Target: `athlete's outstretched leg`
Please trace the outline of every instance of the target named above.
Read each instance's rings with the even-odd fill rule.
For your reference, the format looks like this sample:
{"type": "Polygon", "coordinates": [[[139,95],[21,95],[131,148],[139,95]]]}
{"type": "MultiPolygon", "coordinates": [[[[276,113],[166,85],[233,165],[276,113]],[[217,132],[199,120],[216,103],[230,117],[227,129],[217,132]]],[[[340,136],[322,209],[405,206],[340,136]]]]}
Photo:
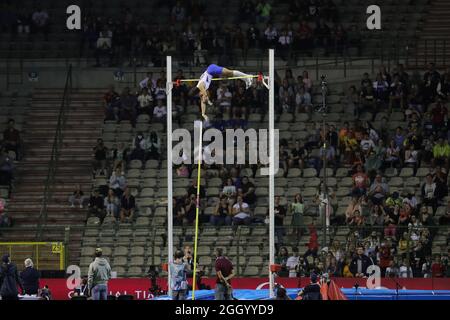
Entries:
{"type": "MultiPolygon", "coordinates": [[[[223,68],[222,73],[222,77],[237,77],[252,76],[250,75],[237,70],[232,70],[225,68],[223,68]]],[[[246,83],[246,87],[247,89],[251,86],[252,82],[252,78],[243,78],[245,79],[241,79],[246,83]]]]}

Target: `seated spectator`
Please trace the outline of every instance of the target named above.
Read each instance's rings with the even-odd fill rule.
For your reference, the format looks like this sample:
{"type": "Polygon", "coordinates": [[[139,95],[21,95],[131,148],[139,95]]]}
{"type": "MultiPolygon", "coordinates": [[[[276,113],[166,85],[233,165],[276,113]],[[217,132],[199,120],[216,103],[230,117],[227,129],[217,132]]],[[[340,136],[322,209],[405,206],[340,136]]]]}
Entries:
{"type": "Polygon", "coordinates": [[[120,200],[116,195],[113,189],[109,189],[107,195],[104,199],[104,206],[106,209],[106,215],[115,217],[117,221],[119,220],[120,204],[120,200]]]}
{"type": "Polygon", "coordinates": [[[113,164],[113,170],[114,172],[116,169],[120,169],[122,173],[123,172],[125,171],[126,164],[128,156],[129,150],[129,148],[125,146],[124,142],[120,142],[117,146],[117,144],[113,144],[112,148],[110,151],[110,159],[112,160],[113,164]]]}
{"type": "Polygon", "coordinates": [[[95,56],[96,62],[96,67],[100,67],[101,65],[101,59],[105,56],[107,56],[109,61],[108,66],[112,67],[113,57],[112,45],[113,31],[105,24],[103,27],[102,31],[100,31],[97,39],[96,46],[95,56]]]}
{"type": "Polygon", "coordinates": [[[143,163],[144,163],[146,158],[147,142],[145,138],[143,133],[141,131],[137,133],[137,135],[133,138],[132,145],[133,148],[129,157],[129,160],[139,160],[143,163]]]}
{"type": "Polygon", "coordinates": [[[450,201],[448,201],[447,204],[446,210],[444,214],[439,218],[439,225],[446,225],[446,226],[450,225],[450,201]]]}
{"type": "Polygon", "coordinates": [[[293,253],[287,260],[286,264],[286,268],[288,269],[290,278],[296,278],[297,276],[297,274],[298,266],[300,262],[299,251],[297,247],[293,247],[292,249],[293,253]]]}
{"type": "Polygon", "coordinates": [[[353,218],[356,211],[357,211],[361,212],[362,208],[361,207],[361,202],[359,198],[355,196],[353,196],[351,201],[348,205],[345,212],[346,221],[351,221],[353,218]]]}
{"type": "Polygon", "coordinates": [[[235,185],[234,186],[233,181],[231,178],[227,178],[226,182],[223,187],[222,191],[222,195],[226,197],[231,198],[236,196],[237,192],[235,185]]]}
{"type": "Polygon", "coordinates": [[[100,223],[102,223],[104,218],[106,214],[104,205],[104,201],[103,197],[99,194],[99,190],[95,188],[89,200],[89,204],[88,206],[89,210],[88,213],[88,217],[91,216],[95,216],[99,218],[100,219],[100,223]]]}
{"type": "Polygon", "coordinates": [[[388,278],[398,278],[399,276],[399,269],[395,261],[393,260],[392,259],[389,263],[389,266],[386,268],[385,273],[385,277],[388,278]]]}
{"type": "Polygon", "coordinates": [[[398,76],[396,76],[390,87],[389,106],[389,113],[391,113],[393,108],[398,106],[401,109],[405,108],[404,107],[404,100],[405,90],[404,85],[400,80],[398,76]]]}
{"type": "Polygon", "coordinates": [[[123,172],[122,172],[117,168],[112,174],[109,181],[109,188],[113,189],[117,197],[121,198],[122,194],[126,187],[127,182],[123,172]]]}
{"type": "Polygon", "coordinates": [[[383,104],[387,102],[389,95],[389,82],[383,79],[383,75],[379,73],[377,76],[376,81],[373,82],[374,95],[377,102],[383,104]]]}
{"type": "Polygon", "coordinates": [[[412,269],[410,265],[405,258],[404,260],[403,258],[401,265],[400,263],[399,272],[399,278],[411,278],[413,277],[413,273],[412,269]]]}
{"type": "Polygon", "coordinates": [[[213,213],[210,217],[210,224],[214,226],[229,225],[233,224],[232,223],[232,209],[229,204],[226,198],[222,197],[214,209],[213,213]]]}
{"type": "Polygon", "coordinates": [[[304,168],[305,162],[305,157],[307,156],[307,152],[303,145],[298,140],[295,142],[295,146],[292,150],[291,148],[290,156],[288,160],[288,168],[291,168],[296,167],[302,169],[304,168]]]}
{"type": "Polygon", "coordinates": [[[303,256],[303,258],[306,262],[306,259],[310,256],[314,257],[312,258],[317,258],[318,254],[319,246],[317,230],[315,227],[314,222],[312,224],[308,226],[309,232],[309,241],[306,245],[308,249],[307,250],[303,256]]]}
{"type": "Polygon", "coordinates": [[[365,222],[365,220],[364,216],[362,216],[359,210],[355,210],[352,216],[347,220],[347,224],[350,226],[356,227],[360,227],[364,226],[365,222]]]}
{"type": "Polygon", "coordinates": [[[308,114],[311,114],[313,105],[312,100],[311,94],[305,90],[303,86],[297,90],[295,97],[295,103],[296,107],[294,111],[296,112],[294,113],[300,113],[304,112],[308,114]]]}
{"type": "Polygon", "coordinates": [[[189,169],[183,162],[176,170],[177,176],[180,177],[188,178],[190,174],[189,169]]]}
{"type": "Polygon", "coordinates": [[[11,118],[8,122],[8,127],[3,133],[3,143],[2,141],[3,147],[4,147],[6,152],[13,151],[14,151],[16,155],[16,159],[14,160],[20,160],[21,158],[21,142],[20,133],[15,127],[15,120],[11,118]]]}
{"type": "Polygon", "coordinates": [[[119,119],[120,96],[116,91],[115,92],[114,86],[110,85],[108,91],[103,97],[105,110],[105,119],[108,120],[114,120],[118,121],[119,119]]]}
{"type": "Polygon", "coordinates": [[[404,161],[403,161],[406,166],[410,166],[414,168],[415,169],[417,168],[419,159],[419,153],[415,148],[414,144],[412,144],[405,150],[404,157],[404,161]]]}
{"type": "Polygon", "coordinates": [[[251,221],[249,206],[246,202],[243,201],[243,197],[238,195],[236,203],[233,205],[232,209],[233,217],[232,222],[234,231],[236,231],[238,225],[250,225],[251,221]]]}
{"type": "Polygon", "coordinates": [[[140,88],[142,89],[146,88],[149,95],[151,95],[155,89],[156,87],[156,81],[153,77],[153,73],[151,72],[147,72],[146,76],[139,84],[140,88]]]}
{"type": "Polygon", "coordinates": [[[365,174],[361,165],[357,165],[357,172],[352,176],[353,186],[352,195],[359,197],[365,195],[367,190],[367,186],[369,182],[369,180],[366,174],[365,174]]]}
{"type": "Polygon", "coordinates": [[[428,174],[425,179],[425,181],[422,185],[421,187],[422,201],[423,205],[432,207],[435,214],[438,205],[438,201],[436,193],[436,184],[433,180],[432,174],[428,174]]]}
{"type": "Polygon", "coordinates": [[[133,220],[136,208],[135,202],[135,198],[130,192],[130,188],[126,187],[122,196],[121,201],[120,222],[123,223],[128,222],[132,222],[133,220]]]}
{"type": "Polygon", "coordinates": [[[154,131],[152,131],[147,139],[146,146],[147,146],[146,153],[146,160],[151,159],[160,161],[161,159],[161,140],[157,133],[154,131]]]}
{"type": "Polygon", "coordinates": [[[48,40],[49,24],[49,16],[46,10],[45,11],[42,7],[38,7],[36,11],[33,13],[31,18],[32,20],[32,32],[35,33],[42,32],[44,35],[46,40],[48,40]]]}
{"type": "Polygon", "coordinates": [[[444,138],[438,138],[438,143],[434,145],[433,150],[433,166],[441,166],[445,165],[446,168],[449,168],[450,147],[447,140],[442,139],[444,138]]]}
{"type": "Polygon", "coordinates": [[[267,27],[264,33],[265,39],[265,47],[268,48],[275,48],[276,46],[276,42],[278,35],[277,29],[274,27],[272,23],[268,23],[267,26],[267,27]]]}
{"type": "MultiPolygon", "coordinates": [[[[4,207],[3,206],[3,210],[0,211],[0,228],[8,228],[12,226],[13,225],[13,221],[11,217],[9,215],[7,211],[4,211],[4,207]]],[[[2,202],[3,204],[3,200],[1,198],[2,202]]]]}
{"type": "Polygon", "coordinates": [[[72,194],[69,198],[69,203],[70,203],[72,208],[74,208],[76,203],[79,205],[80,209],[82,209],[85,201],[85,199],[83,191],[81,189],[81,185],[77,184],[76,188],[72,194]]]}
{"type": "Polygon", "coordinates": [[[186,15],[186,11],[184,7],[182,6],[180,1],[177,1],[175,6],[172,9],[171,14],[171,18],[173,23],[180,22],[184,22],[186,15]]]}
{"type": "Polygon", "coordinates": [[[153,119],[157,122],[165,122],[167,111],[166,107],[163,103],[163,101],[162,99],[158,99],[157,101],[157,105],[153,110],[153,119]]]}
{"type": "Polygon", "coordinates": [[[387,196],[389,192],[389,188],[388,184],[384,182],[382,177],[381,174],[377,174],[374,181],[370,187],[368,195],[373,204],[377,205],[381,205],[383,203],[387,196]]]}
{"type": "Polygon", "coordinates": [[[242,179],[242,182],[239,189],[241,189],[243,198],[243,201],[247,203],[251,206],[255,204],[256,202],[255,187],[253,183],[249,181],[248,177],[244,176],[242,179]]]}
{"type": "Polygon", "coordinates": [[[400,147],[396,146],[395,140],[391,140],[391,142],[389,146],[386,150],[386,155],[385,160],[386,166],[392,167],[396,167],[400,165],[400,147]]]}
{"type": "Polygon", "coordinates": [[[368,276],[367,269],[369,266],[374,264],[372,260],[364,254],[364,249],[362,246],[358,246],[356,255],[352,260],[350,266],[350,271],[355,277],[360,278],[366,277],[368,276]]]}
{"type": "Polygon", "coordinates": [[[197,203],[195,194],[191,194],[185,198],[184,208],[186,220],[191,226],[193,224],[196,218],[196,211],[197,203]]]}
{"type": "Polygon", "coordinates": [[[289,275],[289,271],[287,265],[287,264],[289,257],[289,253],[286,247],[281,247],[279,250],[277,255],[275,259],[276,264],[280,265],[281,266],[281,270],[278,272],[278,276],[281,277],[286,277],[289,275]]]}
{"type": "Polygon", "coordinates": [[[257,22],[261,22],[264,23],[269,21],[271,17],[272,6],[271,5],[267,0],[260,0],[256,6],[255,8],[256,12],[256,14],[257,22]]]}
{"type": "Polygon", "coordinates": [[[13,179],[14,179],[14,175],[13,173],[15,168],[13,160],[10,157],[4,148],[0,148],[0,185],[5,185],[10,187],[13,179]]]}
{"type": "Polygon", "coordinates": [[[352,259],[350,257],[346,257],[345,260],[343,268],[342,274],[344,278],[353,278],[354,276],[354,275],[351,271],[350,266],[351,268],[352,259]]]}
{"type": "Polygon", "coordinates": [[[142,114],[146,114],[150,116],[153,114],[152,109],[153,103],[153,99],[152,95],[150,95],[147,88],[142,88],[141,93],[138,97],[138,101],[139,105],[137,113],[138,113],[138,115],[142,114]]]}
{"type": "Polygon", "coordinates": [[[178,199],[174,197],[173,200],[173,210],[174,214],[173,219],[173,224],[176,226],[181,226],[187,223],[186,214],[184,207],[184,204],[183,199],[178,199]]]}
{"type": "Polygon", "coordinates": [[[100,175],[105,175],[106,173],[107,161],[107,156],[108,150],[104,144],[103,140],[101,139],[97,139],[97,145],[93,148],[94,152],[94,159],[95,159],[93,167],[94,167],[94,175],[96,175],[98,171],[99,169],[100,171],[100,175]]]}
{"type": "Polygon", "coordinates": [[[136,110],[138,106],[138,102],[137,97],[133,94],[131,92],[129,88],[125,87],[122,92],[122,94],[120,100],[120,104],[121,102],[119,114],[120,121],[130,121],[133,126],[135,125],[136,117],[136,110]]]}
{"type": "Polygon", "coordinates": [[[24,8],[18,13],[17,18],[17,33],[20,34],[24,33],[25,34],[29,34],[30,32],[30,28],[32,24],[32,17],[28,10],[24,8]]]}

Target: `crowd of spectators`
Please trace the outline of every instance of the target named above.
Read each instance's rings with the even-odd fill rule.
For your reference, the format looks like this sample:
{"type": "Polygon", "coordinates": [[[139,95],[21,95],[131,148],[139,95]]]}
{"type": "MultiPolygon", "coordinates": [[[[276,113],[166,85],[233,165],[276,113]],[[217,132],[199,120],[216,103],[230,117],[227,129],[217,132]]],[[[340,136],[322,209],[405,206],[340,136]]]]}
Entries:
{"type": "MultiPolygon", "coordinates": [[[[231,64],[237,58],[246,57],[249,50],[256,49],[276,48],[280,58],[284,60],[294,57],[295,52],[305,52],[311,55],[314,49],[323,48],[325,56],[331,53],[342,54],[349,47],[354,47],[361,51],[361,36],[355,23],[347,29],[342,25],[336,5],[332,0],[306,0],[288,1],[280,3],[267,0],[247,0],[240,3],[234,19],[229,19],[229,23],[216,23],[206,12],[207,4],[204,0],[161,2],[157,7],[161,9],[167,8],[170,12],[164,25],[151,20],[135,9],[122,3],[116,15],[99,14],[99,10],[94,10],[94,3],[88,0],[83,5],[83,20],[79,34],[80,56],[95,56],[97,66],[107,65],[112,66],[120,65],[124,63],[160,67],[164,65],[163,57],[169,52],[183,52],[182,62],[188,66],[201,65],[208,62],[209,56],[218,55],[224,64],[231,64]],[[275,16],[274,12],[278,6],[287,4],[289,9],[283,17],[275,16]],[[238,54],[235,49],[240,50],[238,54]]],[[[47,40],[53,23],[48,11],[36,2],[32,8],[22,8],[7,1],[0,8],[0,31],[16,34],[28,34],[32,36],[42,32],[47,40]]]]}
{"type": "MultiPolygon", "coordinates": [[[[344,244],[334,241],[321,250],[316,245],[314,258],[307,262],[306,256],[298,258],[298,248],[293,256],[299,261],[296,271],[302,272],[306,270],[343,276],[366,276],[365,272],[355,269],[355,259],[363,259],[363,266],[369,263],[380,266],[383,276],[418,277],[436,277],[449,276],[448,255],[433,254],[433,241],[438,231],[437,227],[449,224],[450,203],[444,202],[449,190],[447,182],[450,152],[447,102],[448,98],[447,80],[449,70],[442,75],[436,70],[434,64],[430,63],[422,77],[417,73],[409,75],[400,64],[390,72],[381,67],[374,82],[366,72],[359,87],[351,85],[346,101],[347,112],[353,112],[358,120],[353,124],[346,121],[340,129],[330,125],[319,129],[316,135],[316,143],[303,147],[301,159],[294,165],[309,166],[315,164],[308,161],[308,147],[317,148],[327,141],[328,147],[333,149],[332,163],[336,164],[333,169],[346,168],[353,183],[347,194],[352,199],[343,213],[339,209],[340,204],[336,199],[336,190],[328,189],[328,197],[331,231],[346,226],[350,231],[344,244]],[[404,114],[399,121],[407,124],[391,130],[387,126],[389,118],[394,112],[404,114]],[[390,183],[404,168],[413,170],[391,188],[390,183]],[[410,186],[404,187],[409,177],[413,177],[420,172],[410,186]],[[374,121],[360,121],[359,117],[368,114],[374,121]],[[437,215],[437,211],[447,206],[446,210],[437,215]],[[336,255],[336,245],[341,252],[336,255]]],[[[317,205],[317,197],[309,203],[304,202],[300,194],[288,206],[294,213],[294,233],[302,233],[304,228],[295,228],[302,215],[323,215],[326,210],[306,210],[317,205]]],[[[290,169],[294,163],[290,160],[299,154],[298,145],[302,142],[296,142],[291,154],[285,157],[285,168],[290,169]]],[[[291,270],[286,260],[290,257],[285,248],[280,251],[279,258],[285,265],[284,274],[291,270]]],[[[322,168],[325,152],[321,154],[320,165],[316,169],[322,168]]]]}

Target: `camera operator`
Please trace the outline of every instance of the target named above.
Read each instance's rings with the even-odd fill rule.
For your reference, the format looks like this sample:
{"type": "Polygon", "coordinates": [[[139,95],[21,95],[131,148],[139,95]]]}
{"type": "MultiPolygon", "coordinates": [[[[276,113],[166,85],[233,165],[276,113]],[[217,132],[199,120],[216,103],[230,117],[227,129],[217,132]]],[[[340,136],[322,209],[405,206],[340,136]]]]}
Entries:
{"type": "Polygon", "coordinates": [[[171,279],[170,280],[170,286],[172,290],[172,300],[185,300],[187,293],[187,278],[188,268],[189,268],[187,263],[183,262],[184,254],[180,249],[175,252],[173,263],[170,264],[171,279]]]}

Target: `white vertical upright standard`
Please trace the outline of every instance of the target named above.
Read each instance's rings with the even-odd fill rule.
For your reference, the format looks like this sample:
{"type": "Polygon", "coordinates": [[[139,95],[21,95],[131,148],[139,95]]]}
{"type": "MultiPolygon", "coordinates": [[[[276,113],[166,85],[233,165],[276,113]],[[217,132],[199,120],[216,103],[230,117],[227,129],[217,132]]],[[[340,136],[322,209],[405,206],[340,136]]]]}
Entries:
{"type": "Polygon", "coordinates": [[[269,49],[269,151],[270,158],[269,165],[269,273],[270,293],[270,297],[274,297],[274,276],[271,270],[271,266],[275,263],[274,259],[275,253],[275,238],[274,211],[274,187],[275,157],[274,126],[274,49],[269,49]]]}
{"type": "Polygon", "coordinates": [[[168,201],[167,208],[167,220],[168,254],[168,266],[169,264],[168,273],[168,293],[169,297],[173,296],[170,283],[171,275],[170,269],[170,265],[173,261],[173,218],[172,173],[172,89],[173,85],[172,80],[172,61],[171,56],[167,56],[166,66],[167,78],[166,90],[167,100],[167,182],[167,197],[168,201]]]}

